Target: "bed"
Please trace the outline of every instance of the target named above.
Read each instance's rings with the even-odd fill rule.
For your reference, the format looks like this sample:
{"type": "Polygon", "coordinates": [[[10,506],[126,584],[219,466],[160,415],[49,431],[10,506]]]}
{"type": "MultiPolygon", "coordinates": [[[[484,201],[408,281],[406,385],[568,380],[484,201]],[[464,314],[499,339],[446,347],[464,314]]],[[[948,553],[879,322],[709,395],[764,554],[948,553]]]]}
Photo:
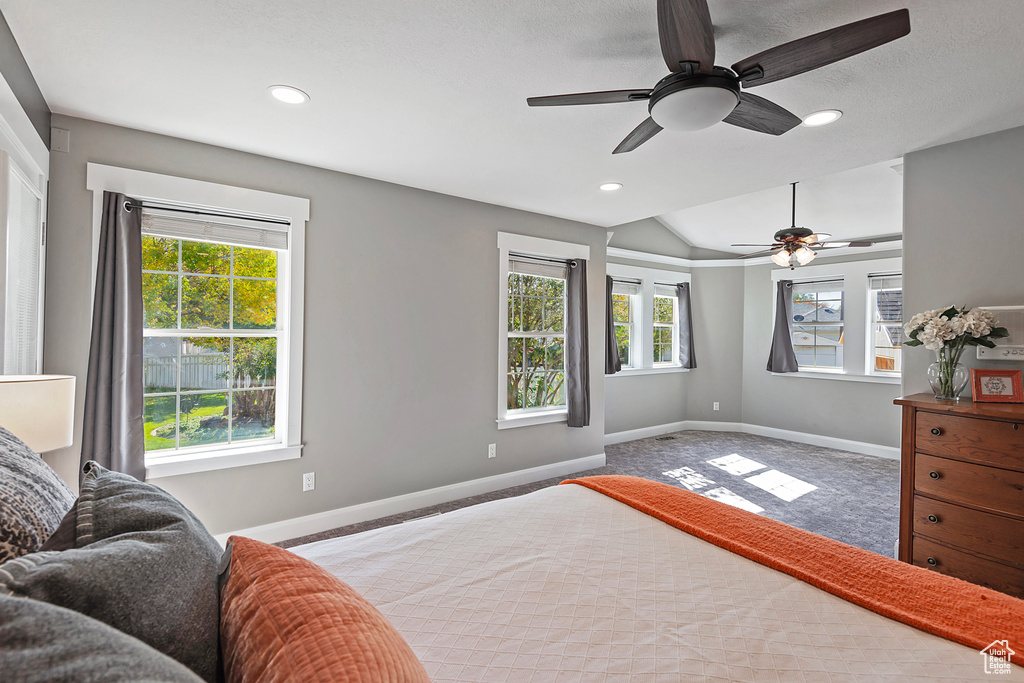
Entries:
{"type": "Polygon", "coordinates": [[[521,496],[288,550],[236,536],[225,551],[178,500],[156,487],[87,462],[78,499],[35,454],[0,427],[0,676],[29,683],[138,681],[233,683],[373,681],[734,681],[989,680],[989,671],[1024,679],[1024,601],[807,532],[659,482],[620,476],[587,477],[521,496]]]}
{"type": "MultiPolygon", "coordinates": [[[[295,553],[314,562],[356,589],[383,613],[411,645],[433,681],[670,681],[987,680],[979,647],[969,647],[878,614],[799,579],[692,535],[614,498],[580,484],[564,484],[516,498],[495,501],[433,517],[293,548],[295,553]]],[[[1003,602],[1017,609],[1015,633],[992,632],[992,638],[1021,642],[1024,602],[1007,597],[1003,602]]],[[[743,525],[746,513],[709,500],[711,515],[730,516],[743,525]]],[[[881,561],[884,567],[926,572],[852,547],[854,562],[862,552],[881,561]]],[[[929,574],[955,589],[971,585],[929,574]]],[[[1015,665],[1012,679],[1023,675],[1015,665]]]]}

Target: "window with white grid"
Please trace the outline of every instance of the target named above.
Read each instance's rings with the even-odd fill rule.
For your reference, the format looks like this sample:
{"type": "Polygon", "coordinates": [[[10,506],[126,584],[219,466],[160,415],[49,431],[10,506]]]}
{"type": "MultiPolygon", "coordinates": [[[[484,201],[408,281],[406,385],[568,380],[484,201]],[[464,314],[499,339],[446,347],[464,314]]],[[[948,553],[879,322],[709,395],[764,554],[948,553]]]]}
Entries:
{"type": "Polygon", "coordinates": [[[902,278],[901,274],[869,275],[869,325],[871,360],[870,367],[873,372],[899,374],[902,370],[902,335],[903,311],[902,278]]]}

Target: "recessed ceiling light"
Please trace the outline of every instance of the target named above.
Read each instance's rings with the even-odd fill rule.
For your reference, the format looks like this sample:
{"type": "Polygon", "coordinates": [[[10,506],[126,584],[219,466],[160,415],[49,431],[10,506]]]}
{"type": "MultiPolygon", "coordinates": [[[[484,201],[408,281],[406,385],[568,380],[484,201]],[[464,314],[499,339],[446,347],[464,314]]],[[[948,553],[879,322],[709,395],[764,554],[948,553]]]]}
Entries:
{"type": "Polygon", "coordinates": [[[615,191],[621,189],[623,185],[617,182],[608,182],[610,183],[605,183],[599,186],[600,190],[608,192],[615,191]]]}
{"type": "Polygon", "coordinates": [[[815,112],[810,114],[803,118],[803,123],[805,126],[814,127],[826,125],[834,122],[842,116],[841,110],[830,109],[815,112]]]}
{"type": "Polygon", "coordinates": [[[304,92],[291,86],[283,85],[273,85],[268,88],[269,93],[276,99],[287,104],[301,104],[309,101],[309,96],[304,92]]]}

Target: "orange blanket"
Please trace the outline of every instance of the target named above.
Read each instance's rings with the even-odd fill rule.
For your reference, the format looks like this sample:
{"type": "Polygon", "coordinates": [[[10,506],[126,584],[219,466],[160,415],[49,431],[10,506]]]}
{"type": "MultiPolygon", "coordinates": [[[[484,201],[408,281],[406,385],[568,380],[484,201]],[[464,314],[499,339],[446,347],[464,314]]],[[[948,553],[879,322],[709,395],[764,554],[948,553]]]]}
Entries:
{"type": "Polygon", "coordinates": [[[611,475],[568,480],[561,484],[577,484],[600,492],[699,538],[794,577],[882,615],[979,650],[996,640],[1006,640],[1018,648],[1010,660],[1024,666],[1024,600],[855,547],[662,483],[634,477],[611,475]]]}

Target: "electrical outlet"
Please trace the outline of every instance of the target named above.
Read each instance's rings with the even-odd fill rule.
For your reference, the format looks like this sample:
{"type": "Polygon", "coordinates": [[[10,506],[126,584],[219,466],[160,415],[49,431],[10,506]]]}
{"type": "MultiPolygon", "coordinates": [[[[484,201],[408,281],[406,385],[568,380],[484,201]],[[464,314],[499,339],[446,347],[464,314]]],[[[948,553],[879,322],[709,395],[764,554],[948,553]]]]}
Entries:
{"type": "Polygon", "coordinates": [[[303,473],[302,480],[302,491],[306,492],[314,490],[315,486],[315,473],[303,473]]]}
{"type": "Polygon", "coordinates": [[[713,411],[718,411],[719,409],[719,402],[713,402],[713,411]]]}
{"type": "Polygon", "coordinates": [[[489,444],[488,447],[488,458],[495,458],[496,456],[496,444],[489,444]]]}

